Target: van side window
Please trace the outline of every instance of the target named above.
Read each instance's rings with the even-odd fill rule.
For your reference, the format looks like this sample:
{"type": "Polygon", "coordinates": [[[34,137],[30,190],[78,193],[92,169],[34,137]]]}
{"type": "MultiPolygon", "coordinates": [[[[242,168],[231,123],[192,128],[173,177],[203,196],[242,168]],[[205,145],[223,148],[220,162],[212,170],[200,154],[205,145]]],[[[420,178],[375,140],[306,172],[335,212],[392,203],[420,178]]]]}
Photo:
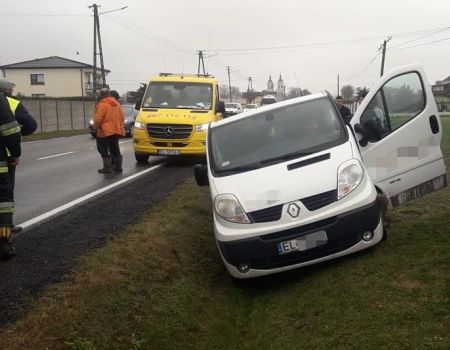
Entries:
{"type": "Polygon", "coordinates": [[[383,88],[384,93],[386,100],[386,105],[388,109],[391,129],[391,132],[395,130],[405,123],[419,114],[425,107],[425,97],[421,81],[419,75],[416,73],[409,73],[394,78],[387,82],[383,88]]]}
{"type": "Polygon", "coordinates": [[[378,92],[371,101],[361,117],[360,121],[367,132],[368,141],[373,143],[378,141],[385,137],[416,116],[425,108],[425,97],[421,80],[417,73],[413,72],[395,77],[388,81],[378,92]]]}
{"type": "Polygon", "coordinates": [[[382,98],[381,91],[379,91],[372,100],[364,112],[360,120],[367,132],[368,140],[370,142],[376,142],[380,140],[390,133],[389,128],[388,121],[382,98]]]}

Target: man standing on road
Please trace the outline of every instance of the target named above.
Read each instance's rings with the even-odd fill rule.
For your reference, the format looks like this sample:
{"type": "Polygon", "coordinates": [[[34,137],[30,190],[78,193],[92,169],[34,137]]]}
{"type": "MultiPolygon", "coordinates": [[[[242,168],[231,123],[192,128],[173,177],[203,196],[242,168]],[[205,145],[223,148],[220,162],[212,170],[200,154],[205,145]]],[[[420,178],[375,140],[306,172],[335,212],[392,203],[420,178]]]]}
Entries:
{"type": "Polygon", "coordinates": [[[348,123],[351,119],[352,116],[350,110],[343,104],[344,100],[342,96],[338,95],[335,99],[336,106],[337,106],[342,117],[345,123],[348,123]]]}
{"type": "Polygon", "coordinates": [[[99,173],[107,174],[114,172],[112,171],[122,172],[122,158],[119,145],[119,136],[125,136],[124,121],[124,113],[119,103],[112,97],[110,95],[109,89],[103,87],[100,91],[100,97],[97,103],[94,118],[94,125],[97,130],[97,148],[103,160],[103,168],[98,170],[99,173]],[[114,160],[114,169],[113,166],[113,158],[114,160]]]}
{"type": "Polygon", "coordinates": [[[21,135],[28,135],[33,133],[37,127],[37,123],[22,104],[12,96],[13,90],[16,85],[4,79],[0,79],[0,259],[5,260],[10,258],[15,255],[15,250],[10,242],[11,234],[22,230],[18,227],[13,227],[15,173],[16,167],[19,163],[19,158],[21,154],[21,135]]]}

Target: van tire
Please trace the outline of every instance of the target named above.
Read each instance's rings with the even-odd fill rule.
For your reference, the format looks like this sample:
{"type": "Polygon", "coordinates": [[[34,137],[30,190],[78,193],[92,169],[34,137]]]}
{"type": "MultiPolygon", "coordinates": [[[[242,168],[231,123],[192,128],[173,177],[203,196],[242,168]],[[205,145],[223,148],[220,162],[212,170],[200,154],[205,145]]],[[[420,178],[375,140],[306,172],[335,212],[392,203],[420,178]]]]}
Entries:
{"type": "Polygon", "coordinates": [[[137,162],[137,163],[142,164],[148,164],[148,161],[149,155],[135,153],[135,158],[137,162]]]}

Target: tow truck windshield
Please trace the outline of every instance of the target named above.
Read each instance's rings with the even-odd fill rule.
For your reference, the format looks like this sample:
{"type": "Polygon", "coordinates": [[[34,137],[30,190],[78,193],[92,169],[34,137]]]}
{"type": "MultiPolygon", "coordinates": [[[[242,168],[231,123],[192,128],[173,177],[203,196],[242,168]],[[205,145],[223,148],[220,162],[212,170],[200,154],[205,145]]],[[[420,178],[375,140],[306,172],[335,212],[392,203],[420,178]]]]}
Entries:
{"type": "Polygon", "coordinates": [[[212,84],[184,83],[176,83],[154,82],[156,83],[151,83],[145,94],[142,107],[144,108],[185,109],[189,109],[210,110],[212,105],[212,84]]]}

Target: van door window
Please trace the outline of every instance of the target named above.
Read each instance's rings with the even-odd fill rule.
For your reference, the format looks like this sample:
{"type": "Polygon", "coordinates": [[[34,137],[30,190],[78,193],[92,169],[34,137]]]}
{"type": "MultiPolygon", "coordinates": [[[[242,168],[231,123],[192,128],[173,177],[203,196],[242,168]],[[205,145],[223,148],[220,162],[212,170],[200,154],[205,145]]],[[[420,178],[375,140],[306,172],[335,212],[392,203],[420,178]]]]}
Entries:
{"type": "Polygon", "coordinates": [[[368,142],[376,142],[382,139],[419,114],[425,107],[425,97],[421,79],[417,73],[413,72],[395,77],[387,82],[374,97],[371,101],[361,117],[360,121],[367,133],[368,142]]]}

